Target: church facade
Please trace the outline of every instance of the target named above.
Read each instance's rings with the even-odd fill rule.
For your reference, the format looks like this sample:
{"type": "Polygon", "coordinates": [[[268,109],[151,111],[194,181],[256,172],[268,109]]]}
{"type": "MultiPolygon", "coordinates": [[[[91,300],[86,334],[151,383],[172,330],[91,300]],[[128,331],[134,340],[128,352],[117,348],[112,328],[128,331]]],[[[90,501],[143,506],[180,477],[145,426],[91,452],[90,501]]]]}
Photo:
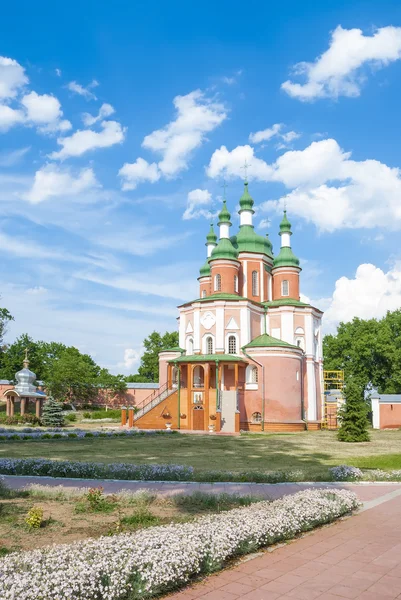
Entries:
{"type": "Polygon", "coordinates": [[[231,217],[224,200],[218,223],[219,239],[211,227],[206,239],[207,256],[199,276],[199,297],[179,306],[179,346],[159,353],[160,385],[158,392],[138,406],[134,424],[140,428],[160,428],[166,425],[172,428],[232,433],[241,431],[294,431],[319,428],[322,412],[322,311],[300,300],[300,264],[291,247],[291,226],[285,210],[280,226],[281,248],[275,257],[269,236],[258,235],[253,227],[254,202],[245,183],[239,211],[240,225],[238,233],[231,232],[231,217]]]}

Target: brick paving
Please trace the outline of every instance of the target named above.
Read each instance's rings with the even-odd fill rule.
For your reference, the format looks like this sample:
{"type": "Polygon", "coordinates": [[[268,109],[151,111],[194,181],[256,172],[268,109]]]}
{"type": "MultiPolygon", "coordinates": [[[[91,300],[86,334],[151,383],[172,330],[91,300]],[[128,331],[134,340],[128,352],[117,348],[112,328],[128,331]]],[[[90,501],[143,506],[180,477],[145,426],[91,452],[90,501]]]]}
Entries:
{"type": "Polygon", "coordinates": [[[401,495],[395,496],[394,492],[400,491],[400,486],[352,486],[359,489],[358,495],[367,501],[363,512],[327,527],[322,528],[302,538],[269,552],[264,552],[252,559],[245,559],[239,565],[207,578],[203,581],[178,593],[169,596],[168,600],[193,600],[197,598],[205,600],[323,600],[357,599],[362,600],[384,600],[401,599],[401,495]],[[375,500],[382,503],[371,507],[375,500]]]}

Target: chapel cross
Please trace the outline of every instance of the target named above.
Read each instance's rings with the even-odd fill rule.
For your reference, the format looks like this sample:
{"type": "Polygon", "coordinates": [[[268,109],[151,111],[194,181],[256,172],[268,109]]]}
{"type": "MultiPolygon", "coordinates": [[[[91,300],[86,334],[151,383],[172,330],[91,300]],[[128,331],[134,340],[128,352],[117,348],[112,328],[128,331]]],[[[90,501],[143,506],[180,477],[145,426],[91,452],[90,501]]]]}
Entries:
{"type": "Polygon", "coordinates": [[[247,179],[248,167],[250,167],[250,164],[246,162],[248,161],[245,159],[243,167],[240,168],[244,170],[244,179],[245,183],[247,183],[247,179]]]}

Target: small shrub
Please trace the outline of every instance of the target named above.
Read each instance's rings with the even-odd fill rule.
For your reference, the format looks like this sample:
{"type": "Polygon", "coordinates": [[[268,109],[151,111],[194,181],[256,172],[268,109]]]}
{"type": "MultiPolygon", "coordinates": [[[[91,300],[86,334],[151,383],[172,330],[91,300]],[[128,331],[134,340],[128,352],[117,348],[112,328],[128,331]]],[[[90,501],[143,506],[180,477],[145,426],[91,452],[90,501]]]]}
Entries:
{"type": "Polygon", "coordinates": [[[86,432],[84,436],[86,438],[93,438],[94,436],[94,434],[90,432],[86,432]]]}
{"type": "Polygon", "coordinates": [[[85,512],[88,510],[91,512],[112,512],[117,505],[118,499],[115,495],[105,496],[103,492],[103,487],[101,486],[94,488],[90,488],[88,492],[84,494],[83,499],[77,503],[76,510],[78,512],[85,512]]]}
{"type": "Polygon", "coordinates": [[[77,417],[75,413],[71,413],[66,415],[66,420],[70,422],[75,422],[77,421],[77,417]]]}
{"type": "Polygon", "coordinates": [[[46,433],[42,435],[42,439],[52,439],[53,436],[50,434],[48,433],[46,433]]]}
{"type": "Polygon", "coordinates": [[[86,419],[90,419],[91,417],[91,412],[87,411],[84,411],[83,413],[83,417],[86,419]]]}
{"type": "Polygon", "coordinates": [[[30,529],[37,529],[41,527],[43,523],[43,509],[38,506],[34,506],[29,510],[25,519],[26,523],[30,529]]]}
{"type": "Polygon", "coordinates": [[[73,432],[69,433],[68,434],[68,438],[76,438],[79,436],[75,433],[71,433],[73,432]]]}
{"type": "Polygon", "coordinates": [[[152,514],[146,507],[141,507],[136,511],[132,515],[121,518],[120,521],[123,525],[128,526],[131,528],[143,528],[158,525],[161,523],[161,518],[157,516],[152,514]]]}

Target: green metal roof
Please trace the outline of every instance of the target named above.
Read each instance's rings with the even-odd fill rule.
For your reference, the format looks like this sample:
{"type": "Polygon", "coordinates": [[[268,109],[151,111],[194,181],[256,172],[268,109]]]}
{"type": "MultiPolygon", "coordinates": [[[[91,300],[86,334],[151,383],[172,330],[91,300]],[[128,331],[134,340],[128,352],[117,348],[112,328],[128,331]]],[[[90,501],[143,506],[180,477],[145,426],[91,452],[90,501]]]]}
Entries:
{"type": "Polygon", "coordinates": [[[268,308],[271,307],[271,308],[288,305],[289,306],[303,306],[301,307],[311,306],[310,304],[306,303],[304,303],[295,299],[288,298],[284,298],[286,299],[282,299],[273,301],[264,302],[263,305],[268,308]]]}
{"type": "Polygon", "coordinates": [[[186,351],[178,346],[174,347],[168,348],[161,350],[161,352],[167,352],[165,351],[172,352],[184,352],[186,351]]]}
{"type": "Polygon", "coordinates": [[[266,237],[259,235],[254,231],[254,227],[250,225],[240,225],[239,233],[235,236],[232,236],[230,239],[234,247],[240,252],[250,252],[264,254],[270,258],[273,258],[272,247],[270,240],[266,237]]]}
{"type": "Polygon", "coordinates": [[[216,293],[211,295],[193,300],[185,303],[179,306],[184,306],[192,304],[196,302],[205,302],[217,300],[238,301],[245,300],[259,306],[263,306],[263,304],[254,300],[235,294],[223,293],[216,293]]]}
{"type": "Polygon", "coordinates": [[[244,191],[240,199],[240,208],[239,213],[246,210],[252,212],[253,215],[255,211],[253,209],[254,201],[250,195],[248,189],[248,181],[244,182],[244,191]]]}
{"type": "Polygon", "coordinates": [[[192,355],[186,356],[184,355],[175,359],[170,360],[169,362],[185,363],[186,362],[194,363],[201,362],[248,362],[242,358],[242,357],[230,354],[209,354],[205,355],[192,355]]]}
{"type": "Polygon", "coordinates": [[[295,267],[299,267],[300,262],[298,258],[293,254],[291,247],[286,246],[281,248],[279,253],[274,259],[273,264],[274,268],[279,267],[286,266],[295,267]]]}
{"type": "Polygon", "coordinates": [[[221,211],[218,216],[219,220],[218,225],[225,223],[231,225],[230,219],[231,217],[226,205],[226,200],[223,200],[223,206],[221,211]]]}
{"type": "Polygon", "coordinates": [[[203,266],[200,269],[200,277],[210,276],[211,271],[209,263],[209,260],[207,259],[203,266]]]}
{"type": "Polygon", "coordinates": [[[273,337],[267,334],[262,334],[243,347],[245,348],[260,347],[284,347],[299,348],[296,346],[288,343],[282,340],[273,337]]]}
{"type": "Polygon", "coordinates": [[[212,244],[216,245],[217,241],[217,236],[214,231],[214,228],[213,223],[211,223],[209,232],[206,238],[207,242],[206,241],[206,245],[212,244]]]}
{"type": "Polygon", "coordinates": [[[220,259],[237,260],[238,258],[238,253],[229,238],[221,238],[217,246],[213,250],[211,255],[210,260],[220,259]]]}

